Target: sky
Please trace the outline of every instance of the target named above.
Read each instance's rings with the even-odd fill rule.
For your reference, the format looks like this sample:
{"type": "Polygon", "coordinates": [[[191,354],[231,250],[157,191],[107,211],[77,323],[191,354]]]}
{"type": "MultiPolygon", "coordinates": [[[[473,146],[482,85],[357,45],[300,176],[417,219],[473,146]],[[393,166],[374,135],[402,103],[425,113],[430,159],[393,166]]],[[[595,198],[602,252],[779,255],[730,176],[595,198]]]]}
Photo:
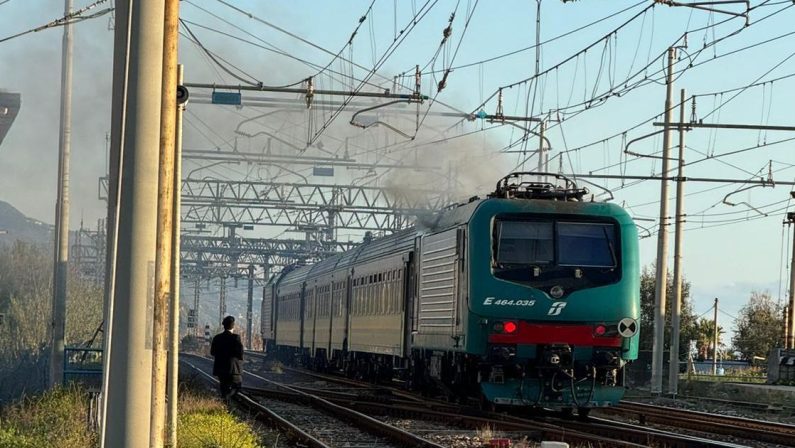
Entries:
{"type": "MultiPolygon", "coordinates": [[[[540,51],[535,52],[537,1],[454,0],[290,2],[183,0],[180,15],[201,43],[232,73],[273,86],[291,84],[313,75],[317,88],[348,89],[360,86],[349,75],[401,93],[411,93],[415,65],[423,69],[422,92],[437,100],[422,104],[420,112],[497,112],[499,87],[505,115],[547,117],[550,170],[567,174],[660,175],[662,160],[624,154],[626,143],[655,131],[665,106],[664,55],[668,46],[678,46],[673,93],[677,105],[680,88],[695,96],[695,111],[689,99],[684,116],[708,123],[792,125],[795,120],[795,79],[787,77],[795,72],[795,9],[791,1],[753,0],[748,19],[682,7],[653,6],[653,1],[586,0],[571,2],[544,0],[540,6],[540,51]],[[446,44],[439,44],[453,12],[452,32],[446,44]],[[446,88],[436,91],[447,68],[446,88]],[[363,16],[351,45],[346,45],[363,16]]],[[[684,273],[691,283],[696,314],[708,311],[715,296],[721,299],[720,319],[728,324],[754,290],[768,290],[775,299],[786,293],[791,228],[783,227],[791,185],[749,187],[741,181],[771,177],[777,182],[795,181],[793,132],[694,129],[686,134],[686,176],[736,180],[740,183],[685,183],[684,273]]],[[[382,127],[364,130],[350,125],[351,113],[345,112],[331,122],[332,112],[314,109],[277,114],[247,123],[249,135],[261,130],[278,133],[306,155],[342,155],[347,138],[350,155],[364,162],[412,162],[440,166],[442,176],[407,170],[339,171],[334,180],[386,186],[431,186],[440,179],[465,194],[485,194],[499,177],[516,168],[536,169],[538,139],[532,135],[525,144],[517,127],[429,115],[417,132],[415,115],[385,114],[393,125],[416,137],[413,142],[382,127]],[[332,123],[305,152],[306,142],[327,122],[332,123]],[[444,180],[446,166],[454,180],[444,180]]],[[[23,109],[0,150],[0,200],[8,201],[30,217],[52,223],[56,189],[60,80],[61,28],[51,28],[0,43],[0,88],[22,93],[23,109]]],[[[97,199],[97,178],[105,173],[110,114],[113,15],[108,14],[75,24],[71,198],[71,228],[78,227],[82,218],[90,228],[104,215],[104,202],[97,199]]],[[[234,130],[242,121],[268,111],[196,103],[190,104],[186,115],[185,148],[256,151],[265,145],[263,138],[235,138],[234,130]]],[[[612,191],[613,201],[626,207],[642,228],[641,259],[646,266],[656,258],[660,182],[589,179],[612,191]]],[[[63,15],[63,3],[55,0],[11,0],[0,3],[0,39],[39,26],[63,15]]],[[[179,51],[187,82],[240,84],[195,44],[183,36],[179,51]]],[[[198,177],[299,179],[288,171],[249,165],[202,167],[191,160],[184,169],[198,177]]],[[[632,143],[631,152],[660,155],[662,139],[657,135],[632,143]]],[[[270,228],[251,231],[248,236],[273,236],[279,230],[270,228]]],[[[671,184],[669,216],[673,215],[675,185],[671,184]]],[[[726,5],[723,9],[744,13],[744,5],[726,5]]],[[[669,263],[672,269],[673,229],[671,225],[669,263]]],[[[92,1],[75,1],[75,8],[89,5],[92,1]]],[[[339,238],[359,238],[341,231],[339,238]]],[[[678,136],[671,142],[675,154],[678,136]]]]}

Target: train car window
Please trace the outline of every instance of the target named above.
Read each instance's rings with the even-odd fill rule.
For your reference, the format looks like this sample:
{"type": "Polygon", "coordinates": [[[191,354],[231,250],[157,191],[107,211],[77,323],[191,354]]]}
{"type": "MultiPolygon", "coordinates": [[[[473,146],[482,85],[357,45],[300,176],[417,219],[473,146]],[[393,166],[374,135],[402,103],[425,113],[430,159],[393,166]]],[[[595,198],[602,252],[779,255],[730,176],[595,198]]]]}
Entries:
{"type": "Polygon", "coordinates": [[[496,247],[496,260],[497,265],[526,264],[547,264],[553,261],[554,252],[553,233],[553,222],[521,221],[497,221],[495,239],[496,247]]]}

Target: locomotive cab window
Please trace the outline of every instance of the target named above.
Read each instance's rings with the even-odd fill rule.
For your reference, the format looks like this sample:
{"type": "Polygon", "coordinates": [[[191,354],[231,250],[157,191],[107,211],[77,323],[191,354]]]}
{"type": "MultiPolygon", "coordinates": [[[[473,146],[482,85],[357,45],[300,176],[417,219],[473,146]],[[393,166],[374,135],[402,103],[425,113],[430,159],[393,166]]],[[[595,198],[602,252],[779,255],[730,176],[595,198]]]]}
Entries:
{"type": "Polygon", "coordinates": [[[615,283],[620,279],[620,240],[618,236],[618,225],[612,221],[600,221],[580,220],[570,217],[542,220],[530,219],[520,216],[506,216],[496,218],[492,230],[492,268],[494,276],[501,279],[528,285],[541,290],[560,285],[567,294],[580,289],[615,283]]]}
{"type": "Polygon", "coordinates": [[[553,230],[551,222],[498,221],[497,225],[496,252],[496,261],[498,265],[509,264],[532,264],[536,263],[545,264],[551,262],[553,258],[553,230]]]}

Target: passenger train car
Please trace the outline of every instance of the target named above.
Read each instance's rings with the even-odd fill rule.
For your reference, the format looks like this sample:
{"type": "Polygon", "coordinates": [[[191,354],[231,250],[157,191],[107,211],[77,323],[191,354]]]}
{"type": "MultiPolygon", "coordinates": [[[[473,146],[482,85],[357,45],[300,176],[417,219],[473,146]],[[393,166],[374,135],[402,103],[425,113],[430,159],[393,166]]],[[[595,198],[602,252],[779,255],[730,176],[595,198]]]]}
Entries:
{"type": "Polygon", "coordinates": [[[350,375],[375,379],[400,378],[413,388],[439,391],[466,397],[478,397],[486,406],[535,406],[571,410],[576,407],[583,416],[593,407],[616,404],[624,394],[623,367],[637,357],[640,306],[637,230],[628,214],[616,204],[583,201],[587,191],[560,175],[554,175],[562,184],[525,181],[530,173],[514,173],[500,180],[495,193],[438,212],[431,221],[392,235],[366,242],[357,248],[309,266],[296,266],[271,279],[264,289],[261,329],[265,350],[287,362],[297,361],[318,369],[341,370],[350,375]]]}

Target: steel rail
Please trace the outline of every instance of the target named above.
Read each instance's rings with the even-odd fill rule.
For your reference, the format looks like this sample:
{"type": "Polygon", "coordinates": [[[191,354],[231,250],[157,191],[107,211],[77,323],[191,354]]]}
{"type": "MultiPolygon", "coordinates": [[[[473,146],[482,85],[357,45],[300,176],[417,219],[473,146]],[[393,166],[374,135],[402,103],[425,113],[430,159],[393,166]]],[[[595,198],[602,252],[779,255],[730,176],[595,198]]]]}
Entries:
{"type": "MultiPolygon", "coordinates": [[[[234,396],[241,405],[254,412],[256,418],[260,419],[267,420],[284,433],[289,440],[295,443],[307,446],[311,448],[331,448],[331,447],[310,435],[297,426],[253,400],[245,394],[239,393],[234,396]]],[[[214,384],[218,382],[214,377],[208,374],[200,368],[189,362],[182,360],[182,362],[189,366],[207,380],[214,384]]]]}
{"type": "Polygon", "coordinates": [[[763,421],[740,417],[727,416],[655,405],[632,402],[622,402],[618,407],[605,409],[606,413],[630,415],[635,414],[641,422],[680,427],[708,433],[736,437],[748,440],[786,445],[791,444],[795,434],[795,426],[781,423],[763,421]]]}
{"type": "MultiPolygon", "coordinates": [[[[403,400],[391,400],[387,397],[368,397],[344,392],[315,390],[312,392],[326,397],[330,401],[368,413],[386,412],[393,416],[412,417],[458,424],[470,428],[481,428],[487,425],[496,429],[507,431],[523,431],[537,433],[545,440],[567,441],[573,443],[600,443],[606,446],[621,446],[632,447],[653,445],[670,447],[733,448],[739,446],[735,444],[668,432],[644,426],[593,418],[583,422],[545,417],[540,420],[507,415],[498,413],[485,413],[474,409],[448,403],[425,399],[408,392],[385,386],[394,395],[403,400]]],[[[283,370],[337,383],[361,388],[372,387],[373,384],[332,375],[283,366],[283,370]]],[[[266,354],[254,351],[245,351],[248,356],[267,360],[266,354]]],[[[271,389],[257,389],[255,393],[269,394],[271,389]]]]}
{"type": "MultiPolygon", "coordinates": [[[[442,446],[422,438],[416,435],[380,421],[350,408],[336,404],[330,401],[283,384],[273,381],[251,372],[245,370],[244,373],[274,387],[296,394],[300,399],[315,408],[336,417],[350,422],[354,425],[372,434],[384,437],[398,443],[402,446],[422,448],[443,448],[442,446]]],[[[185,354],[191,357],[195,355],[185,354]]],[[[208,374],[201,372],[206,376],[208,374]]]]}

